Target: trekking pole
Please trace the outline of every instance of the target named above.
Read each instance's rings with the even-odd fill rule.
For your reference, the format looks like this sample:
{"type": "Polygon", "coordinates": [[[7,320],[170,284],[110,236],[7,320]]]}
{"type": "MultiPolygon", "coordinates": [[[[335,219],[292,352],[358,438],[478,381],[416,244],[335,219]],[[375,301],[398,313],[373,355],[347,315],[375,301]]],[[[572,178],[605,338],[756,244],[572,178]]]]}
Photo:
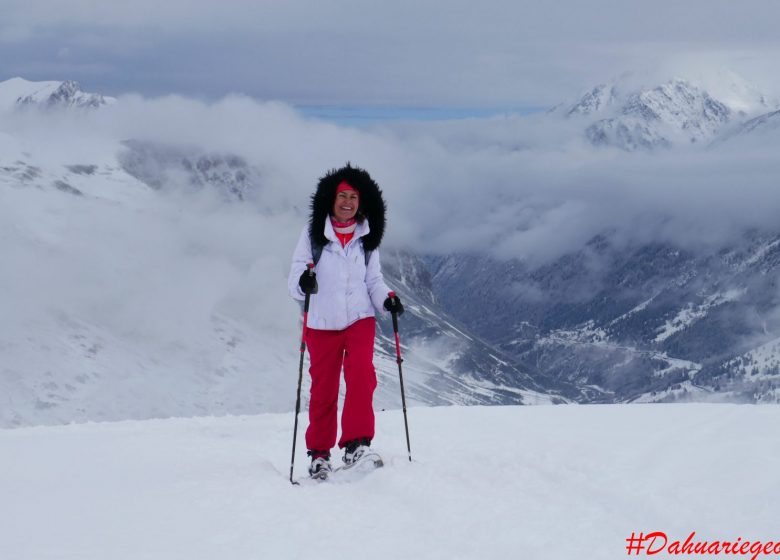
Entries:
{"type": "MultiPolygon", "coordinates": [[[[308,313],[311,293],[307,291],[305,295],[302,334],[300,348],[300,352],[299,375],[298,379],[294,429],[292,448],[292,452],[290,474],[290,482],[294,485],[300,484],[293,480],[293,475],[298,424],[298,416],[300,409],[301,391],[303,372],[303,366],[305,350],[308,313]]],[[[307,264],[309,275],[313,275],[314,263],[307,264]]]]}
{"type": "MultiPolygon", "coordinates": [[[[407,446],[409,461],[412,461],[411,455],[406,403],[405,398],[402,370],[402,361],[398,329],[398,318],[396,312],[392,312],[393,327],[395,338],[397,362],[399,371],[400,388],[401,392],[403,413],[404,417],[407,446]]],[[[391,291],[388,295],[391,299],[395,299],[395,292],[391,291]]]]}

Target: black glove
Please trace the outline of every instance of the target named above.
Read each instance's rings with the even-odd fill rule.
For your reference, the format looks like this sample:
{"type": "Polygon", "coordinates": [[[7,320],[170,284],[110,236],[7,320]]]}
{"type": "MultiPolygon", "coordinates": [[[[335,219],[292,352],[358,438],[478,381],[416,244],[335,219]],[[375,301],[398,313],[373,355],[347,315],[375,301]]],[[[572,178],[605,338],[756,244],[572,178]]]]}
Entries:
{"type": "Polygon", "coordinates": [[[316,294],[318,290],[318,287],[316,279],[316,273],[307,269],[302,274],[299,279],[298,283],[301,290],[304,294],[316,294]]]}
{"type": "Polygon", "coordinates": [[[392,298],[388,297],[384,302],[384,308],[388,311],[396,314],[400,316],[404,313],[404,308],[401,303],[400,299],[396,294],[392,298]]]}

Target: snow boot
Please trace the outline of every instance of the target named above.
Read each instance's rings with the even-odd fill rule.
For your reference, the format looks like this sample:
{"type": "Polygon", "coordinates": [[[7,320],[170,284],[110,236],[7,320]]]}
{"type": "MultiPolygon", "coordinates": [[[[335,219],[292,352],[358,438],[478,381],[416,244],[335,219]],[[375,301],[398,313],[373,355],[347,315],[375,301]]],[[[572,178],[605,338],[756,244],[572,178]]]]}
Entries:
{"type": "Polygon", "coordinates": [[[313,458],[309,467],[309,474],[311,478],[322,480],[326,479],[333,469],[330,462],[330,454],[328,453],[311,450],[307,454],[313,458]]]}
{"type": "Polygon", "coordinates": [[[359,461],[362,457],[370,452],[370,445],[371,441],[370,438],[362,438],[360,439],[352,440],[346,443],[344,447],[345,451],[343,459],[345,465],[349,466],[359,461]]]}

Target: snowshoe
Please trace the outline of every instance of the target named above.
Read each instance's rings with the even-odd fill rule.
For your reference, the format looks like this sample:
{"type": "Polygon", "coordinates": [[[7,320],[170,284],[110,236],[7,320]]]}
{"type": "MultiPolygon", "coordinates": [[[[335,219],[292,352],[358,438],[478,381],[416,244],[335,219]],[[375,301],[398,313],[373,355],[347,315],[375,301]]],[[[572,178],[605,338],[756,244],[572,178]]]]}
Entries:
{"type": "Polygon", "coordinates": [[[344,465],[335,470],[348,470],[360,464],[365,465],[371,464],[375,468],[383,467],[383,462],[379,454],[370,449],[370,438],[362,438],[345,443],[345,451],[343,459],[344,465]]]}
{"type": "Polygon", "coordinates": [[[321,480],[326,480],[328,476],[333,470],[328,456],[314,456],[309,467],[309,474],[312,479],[321,480]]]}

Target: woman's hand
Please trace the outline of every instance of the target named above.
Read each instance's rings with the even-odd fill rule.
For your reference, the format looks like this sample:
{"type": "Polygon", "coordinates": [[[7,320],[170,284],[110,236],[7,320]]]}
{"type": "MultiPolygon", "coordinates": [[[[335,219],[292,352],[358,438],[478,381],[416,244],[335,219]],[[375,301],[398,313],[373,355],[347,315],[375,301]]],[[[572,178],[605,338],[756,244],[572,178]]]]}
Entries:
{"type": "Polygon", "coordinates": [[[399,316],[403,315],[404,308],[401,303],[400,299],[397,295],[393,293],[392,296],[387,297],[384,303],[384,307],[386,310],[399,316]]]}
{"type": "Polygon", "coordinates": [[[318,290],[318,287],[316,279],[316,274],[312,269],[308,269],[300,275],[298,284],[301,290],[305,294],[316,294],[318,290]]]}

